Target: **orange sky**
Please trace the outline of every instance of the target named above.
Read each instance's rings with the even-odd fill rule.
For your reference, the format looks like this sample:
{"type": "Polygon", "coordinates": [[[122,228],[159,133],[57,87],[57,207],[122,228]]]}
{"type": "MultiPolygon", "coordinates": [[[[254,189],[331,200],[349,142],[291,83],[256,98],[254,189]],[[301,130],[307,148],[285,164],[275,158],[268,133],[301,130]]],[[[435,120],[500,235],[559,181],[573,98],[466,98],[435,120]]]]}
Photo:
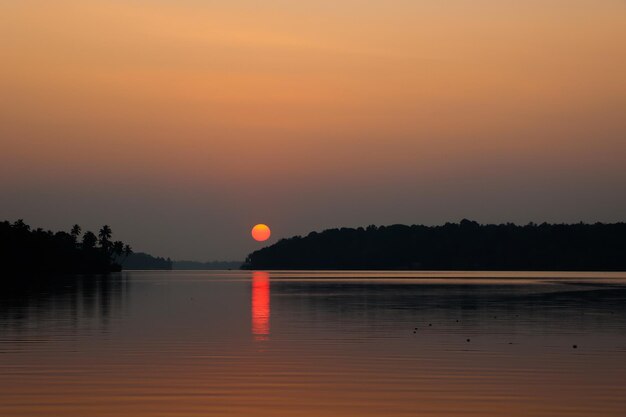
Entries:
{"type": "Polygon", "coordinates": [[[626,5],[621,0],[570,1],[325,1],[201,1],[7,0],[0,3],[0,190],[4,196],[0,218],[24,218],[37,226],[65,228],[77,221],[90,227],[107,222],[135,247],[165,256],[199,258],[242,258],[257,245],[250,241],[248,228],[258,222],[268,223],[275,233],[272,239],[329,227],[375,223],[436,223],[470,217],[483,221],[624,221],[626,180],[626,5]]]}

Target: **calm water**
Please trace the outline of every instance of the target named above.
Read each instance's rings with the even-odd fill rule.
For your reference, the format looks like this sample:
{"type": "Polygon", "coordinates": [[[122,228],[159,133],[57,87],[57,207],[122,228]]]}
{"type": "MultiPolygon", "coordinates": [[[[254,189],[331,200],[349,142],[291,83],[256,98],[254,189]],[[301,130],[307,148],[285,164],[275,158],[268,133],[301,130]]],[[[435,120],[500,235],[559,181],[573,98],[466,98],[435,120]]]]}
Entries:
{"type": "Polygon", "coordinates": [[[384,273],[170,272],[129,272],[105,280],[94,278],[70,278],[62,285],[39,285],[2,291],[0,311],[0,416],[136,416],[461,416],[626,416],[626,274],[560,273],[384,273]]]}

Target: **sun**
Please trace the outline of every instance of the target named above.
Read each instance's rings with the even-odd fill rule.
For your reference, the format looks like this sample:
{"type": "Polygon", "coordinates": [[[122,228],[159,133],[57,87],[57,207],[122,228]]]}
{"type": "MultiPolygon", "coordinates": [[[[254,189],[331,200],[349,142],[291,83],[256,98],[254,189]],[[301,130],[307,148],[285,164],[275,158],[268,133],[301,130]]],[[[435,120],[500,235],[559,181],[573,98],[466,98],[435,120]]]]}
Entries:
{"type": "Polygon", "coordinates": [[[271,234],[271,230],[270,229],[267,225],[263,224],[257,224],[252,228],[251,232],[252,236],[255,240],[260,242],[265,241],[269,238],[271,234]]]}

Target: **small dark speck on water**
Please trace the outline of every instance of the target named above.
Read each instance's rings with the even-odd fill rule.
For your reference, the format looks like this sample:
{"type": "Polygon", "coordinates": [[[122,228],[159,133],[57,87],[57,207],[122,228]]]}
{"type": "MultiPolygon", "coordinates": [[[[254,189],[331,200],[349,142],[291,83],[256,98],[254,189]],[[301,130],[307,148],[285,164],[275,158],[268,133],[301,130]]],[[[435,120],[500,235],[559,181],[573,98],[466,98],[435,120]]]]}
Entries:
{"type": "Polygon", "coordinates": [[[577,349],[578,347],[575,343],[572,347],[572,348],[577,349]]]}
{"type": "Polygon", "coordinates": [[[429,326],[432,326],[432,323],[429,323],[429,326]]]}
{"type": "Polygon", "coordinates": [[[471,342],[470,341],[469,337],[468,339],[466,339],[467,342],[471,342]]]}

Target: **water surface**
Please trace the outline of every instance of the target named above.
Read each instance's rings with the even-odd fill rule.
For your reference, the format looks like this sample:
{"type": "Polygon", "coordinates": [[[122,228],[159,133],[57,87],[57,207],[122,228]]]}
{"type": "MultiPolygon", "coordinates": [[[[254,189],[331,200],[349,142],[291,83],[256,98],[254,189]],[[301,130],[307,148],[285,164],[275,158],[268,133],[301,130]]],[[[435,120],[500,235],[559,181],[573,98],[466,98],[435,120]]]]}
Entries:
{"type": "Polygon", "coordinates": [[[166,272],[128,272],[108,278],[74,277],[53,285],[42,283],[2,290],[0,310],[0,416],[265,416],[626,416],[626,273],[593,273],[391,272],[218,272],[170,271],[166,272]]]}

